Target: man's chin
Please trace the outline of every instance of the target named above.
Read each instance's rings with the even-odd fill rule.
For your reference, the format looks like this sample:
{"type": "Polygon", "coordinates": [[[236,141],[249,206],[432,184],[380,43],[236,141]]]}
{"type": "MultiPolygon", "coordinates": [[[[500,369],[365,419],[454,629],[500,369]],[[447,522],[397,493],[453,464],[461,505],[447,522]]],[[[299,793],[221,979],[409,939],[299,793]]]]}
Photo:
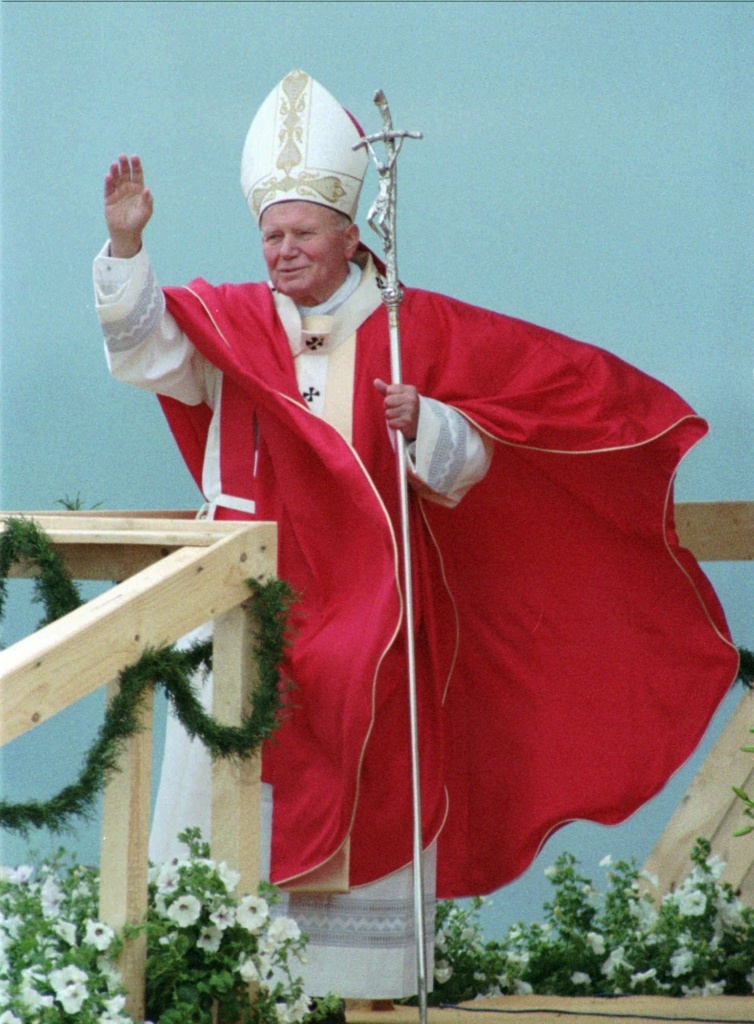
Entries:
{"type": "Polygon", "coordinates": [[[289,272],[291,273],[278,275],[275,285],[278,291],[294,300],[300,304],[303,304],[301,297],[306,295],[306,288],[302,286],[302,274],[295,272],[289,272]]]}

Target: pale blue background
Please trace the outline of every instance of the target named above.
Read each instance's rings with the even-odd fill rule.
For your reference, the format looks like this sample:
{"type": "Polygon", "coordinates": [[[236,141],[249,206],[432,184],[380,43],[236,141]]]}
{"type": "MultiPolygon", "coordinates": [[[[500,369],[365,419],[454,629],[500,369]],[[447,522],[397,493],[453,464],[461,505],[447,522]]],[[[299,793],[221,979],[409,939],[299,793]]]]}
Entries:
{"type": "MultiPolygon", "coordinates": [[[[91,259],[106,238],[101,210],[102,177],[120,151],[141,153],[157,202],[146,243],[163,283],[182,283],[199,273],[212,281],[254,279],[262,274],[257,232],[238,188],[239,157],[249,121],[271,86],[296,65],[314,75],[372,131],[379,125],[371,94],[383,86],[400,126],[425,131],[425,141],[407,144],[401,159],[400,261],[403,280],[522,317],[608,348],[675,387],[710,421],[712,430],[680,469],[677,496],[686,500],[752,498],[752,239],[754,6],[743,3],[3,3],[2,7],[2,467],[0,503],[4,509],[49,508],[66,493],[111,508],[194,507],[198,499],[153,398],[115,384],[106,375],[91,294],[91,259]]],[[[489,936],[517,917],[537,917],[546,890],[541,870],[562,847],[573,850],[591,872],[604,853],[645,858],[694,772],[693,764],[648,808],[614,831],[578,824],[558,834],[526,877],[498,896],[486,919],[489,936]]],[[[2,751],[3,791],[11,797],[49,794],[73,774],[102,714],[102,696],[97,695],[2,751]]],[[[709,566],[738,642],[754,646],[751,612],[754,587],[750,565],[709,566]]],[[[37,618],[24,607],[28,588],[15,583],[4,637],[11,642],[37,618]]],[[[96,823],[65,839],[89,862],[98,857],[96,823]]],[[[28,844],[3,835],[0,861],[27,858],[28,844]]],[[[365,211],[376,187],[370,173],[362,206],[365,211]]],[[[49,840],[36,836],[30,845],[45,850],[49,840]]]]}

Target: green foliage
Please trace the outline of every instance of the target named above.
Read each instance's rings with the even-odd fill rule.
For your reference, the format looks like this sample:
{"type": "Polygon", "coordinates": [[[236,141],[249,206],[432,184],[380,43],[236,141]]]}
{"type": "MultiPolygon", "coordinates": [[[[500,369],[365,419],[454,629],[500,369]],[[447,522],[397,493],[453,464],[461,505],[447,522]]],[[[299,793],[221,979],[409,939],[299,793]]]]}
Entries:
{"type": "MultiPolygon", "coordinates": [[[[194,671],[211,669],[211,641],[199,642],[186,650],[163,648],[146,650],[139,661],[119,673],[119,692],[107,709],[105,720],[86,756],[79,778],[48,801],[0,802],[0,827],[24,833],[41,826],[57,832],[69,826],[73,817],[90,815],[96,797],[115,769],[124,743],[139,730],[139,712],[148,687],[163,686],[180,721],[192,737],[199,737],[214,757],[250,758],[276,729],[283,706],[284,687],[281,683],[280,669],[288,642],[286,635],[288,612],[293,599],[291,588],[281,580],[250,580],[246,581],[252,591],[259,632],[253,649],[261,677],[250,712],[240,727],[223,726],[206,713],[190,679],[194,671]]],[[[47,613],[39,626],[43,626],[81,605],[80,594],[42,530],[32,520],[8,518],[0,538],[0,619],[3,613],[8,572],[13,562],[24,559],[38,566],[40,576],[35,581],[35,600],[44,604],[47,613]]]]}
{"type": "Polygon", "coordinates": [[[544,906],[543,923],[514,925],[501,942],[483,942],[478,924],[481,899],[464,908],[449,901],[438,906],[435,975],[435,990],[430,999],[435,1005],[502,993],[572,995],[659,994],[675,996],[698,994],[751,994],[754,989],[754,909],[743,907],[728,883],[719,882],[725,865],[710,855],[710,844],[699,838],[692,853],[693,868],[687,878],[657,906],[649,890],[654,881],[630,863],[604,858],[608,887],[604,897],[580,871],[573,855],[564,853],[544,872],[554,887],[554,895],[544,906]]]}
{"type": "MultiPolygon", "coordinates": [[[[83,499],[82,499],[79,491],[73,499],[68,495],[56,500],[55,504],[60,505],[65,511],[80,511],[84,509],[83,499]]],[[[91,511],[101,507],[102,501],[90,506],[91,511]]]]}
{"type": "Polygon", "coordinates": [[[736,680],[742,682],[743,685],[750,689],[754,688],[754,653],[743,647],[738,647],[739,661],[739,669],[736,680]]]}
{"type": "Polygon", "coordinates": [[[38,575],[34,581],[34,602],[44,604],[46,614],[37,626],[42,627],[80,606],[82,602],[79,589],[67,573],[59,556],[53,551],[45,534],[32,520],[12,517],[4,520],[4,529],[0,537],[0,621],[3,617],[7,592],[7,578],[12,564],[18,561],[28,562],[37,567],[38,575]]]}

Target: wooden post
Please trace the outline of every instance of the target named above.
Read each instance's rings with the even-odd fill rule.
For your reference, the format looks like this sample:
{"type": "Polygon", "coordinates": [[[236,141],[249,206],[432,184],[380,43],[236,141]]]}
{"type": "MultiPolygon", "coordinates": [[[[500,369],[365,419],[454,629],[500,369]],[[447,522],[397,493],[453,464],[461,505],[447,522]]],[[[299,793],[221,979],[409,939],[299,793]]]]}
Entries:
{"type": "MultiPolygon", "coordinates": [[[[148,902],[148,844],[150,817],[153,694],[151,690],[145,695],[142,716],[142,730],[130,740],[119,761],[119,771],[114,774],[104,792],[100,876],[100,919],[118,932],[126,922],[138,924],[145,918],[148,902]]],[[[132,940],[127,940],[119,961],[119,966],[128,995],[125,1010],[135,1021],[144,1021],[145,1011],[146,934],[132,940]]],[[[108,701],[117,693],[117,681],[108,684],[108,701]]]]}
{"type": "MultiPolygon", "coordinates": [[[[238,895],[256,893],[260,877],[261,756],[246,760],[217,759],[212,766],[212,856],[217,862],[225,861],[229,867],[241,874],[238,895]]],[[[249,706],[249,697],[257,683],[256,664],[252,653],[253,637],[253,613],[243,605],[239,605],[214,620],[213,689],[213,717],[227,725],[239,725],[249,706]]]]}
{"type": "Polygon", "coordinates": [[[752,742],[751,729],[754,725],[754,693],[746,692],[690,784],[688,789],[644,865],[645,870],[659,877],[659,891],[653,893],[658,899],[678,885],[691,871],[690,853],[697,837],[707,838],[711,843],[713,852],[726,862],[726,870],[723,876],[747,902],[754,898],[754,878],[751,837],[735,838],[733,832],[748,822],[742,815],[744,805],[732,791],[733,784],[752,792],[754,780],[751,757],[741,752],[741,747],[752,742]]]}

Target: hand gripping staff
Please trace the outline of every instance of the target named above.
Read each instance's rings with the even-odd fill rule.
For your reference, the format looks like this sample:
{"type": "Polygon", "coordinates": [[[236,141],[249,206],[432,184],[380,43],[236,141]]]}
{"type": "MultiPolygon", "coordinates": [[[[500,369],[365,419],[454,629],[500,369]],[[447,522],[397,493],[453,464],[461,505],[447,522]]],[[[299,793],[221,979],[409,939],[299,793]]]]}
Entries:
{"type": "MultiPolygon", "coordinates": [[[[396,448],[404,577],[404,607],[408,676],[413,812],[413,884],[418,998],[421,1024],[427,1023],[426,937],[425,933],[422,849],[422,823],[416,687],[413,604],[406,462],[406,439],[401,431],[396,431],[396,448]]],[[[387,273],[381,295],[388,312],[392,384],[402,384],[399,320],[399,308],[403,295],[398,276],[396,246],[396,162],[405,138],[422,139],[422,133],[394,130],[386,96],[379,89],[373,98],[382,116],[383,127],[380,132],[363,137],[353,148],[367,147],[375,164],[379,177],[378,194],[367,216],[368,223],[382,239],[387,273]],[[387,158],[386,163],[379,160],[372,146],[376,142],[384,142],[387,158]]]]}

